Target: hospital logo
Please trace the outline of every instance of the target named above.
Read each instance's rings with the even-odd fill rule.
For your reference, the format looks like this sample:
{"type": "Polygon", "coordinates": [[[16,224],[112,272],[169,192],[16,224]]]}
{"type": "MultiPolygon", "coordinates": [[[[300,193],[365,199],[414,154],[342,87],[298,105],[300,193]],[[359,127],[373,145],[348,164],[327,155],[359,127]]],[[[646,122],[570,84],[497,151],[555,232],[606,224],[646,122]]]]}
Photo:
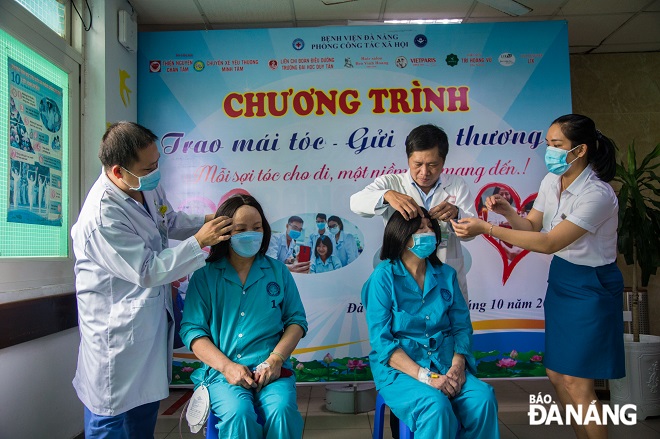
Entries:
{"type": "Polygon", "coordinates": [[[269,282],[266,288],[268,295],[274,297],[279,295],[280,293],[280,286],[275,282],[269,282]]]}
{"type": "Polygon", "coordinates": [[[507,67],[512,65],[515,64],[516,60],[515,56],[511,53],[502,53],[501,55],[500,53],[498,60],[501,65],[507,67]]]}
{"type": "Polygon", "coordinates": [[[428,42],[428,40],[426,36],[422,34],[418,34],[420,35],[415,36],[414,41],[415,46],[421,48],[426,46],[428,42]]]}
{"type": "Polygon", "coordinates": [[[586,408],[582,405],[579,406],[567,405],[563,412],[550,395],[540,393],[536,396],[531,393],[528,415],[530,425],[569,425],[572,423],[578,425],[596,424],[597,425],[635,425],[637,422],[637,407],[633,404],[626,404],[620,407],[618,404],[609,405],[605,403],[600,411],[594,399],[586,408]]]}
{"type": "Polygon", "coordinates": [[[408,62],[406,57],[402,56],[398,56],[395,61],[395,65],[399,68],[404,68],[407,66],[408,62]]]}
{"type": "Polygon", "coordinates": [[[205,66],[204,62],[200,60],[196,60],[198,61],[195,61],[193,67],[195,71],[200,72],[203,70],[204,70],[205,66]]]}
{"type": "Polygon", "coordinates": [[[160,60],[151,60],[149,63],[149,68],[150,72],[155,73],[157,73],[161,71],[161,64],[160,60]]]}
{"type": "Polygon", "coordinates": [[[294,49],[299,51],[303,49],[305,45],[304,41],[300,38],[297,38],[293,40],[292,45],[294,49]]]}
{"type": "Polygon", "coordinates": [[[455,54],[452,53],[447,55],[445,60],[447,64],[448,65],[452,67],[456,66],[458,64],[459,60],[458,56],[455,54]]]}
{"type": "Polygon", "coordinates": [[[451,292],[449,290],[442,288],[441,291],[441,295],[444,300],[448,302],[451,300],[452,296],[451,292]]]}

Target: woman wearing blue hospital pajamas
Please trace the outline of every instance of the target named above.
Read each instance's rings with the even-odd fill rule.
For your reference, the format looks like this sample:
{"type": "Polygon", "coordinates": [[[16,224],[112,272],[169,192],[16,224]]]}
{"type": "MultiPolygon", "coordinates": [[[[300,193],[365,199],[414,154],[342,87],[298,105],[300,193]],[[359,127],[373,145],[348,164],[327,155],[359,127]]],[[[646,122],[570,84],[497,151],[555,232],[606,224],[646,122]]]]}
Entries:
{"type": "Polygon", "coordinates": [[[208,387],[212,410],[220,421],[217,425],[220,438],[302,438],[303,420],[297,408],[295,382],[289,356],[307,330],[306,316],[298,291],[291,274],[284,264],[265,255],[270,241],[271,229],[258,202],[252,196],[238,195],[228,199],[218,209],[216,216],[233,218],[231,238],[212,247],[206,266],[195,272],[191,278],[187,292],[180,334],[183,341],[204,364],[190,376],[196,387],[203,383],[208,387]],[[257,420],[257,415],[265,421],[263,427],[257,420]]]}
{"type": "Polygon", "coordinates": [[[371,346],[370,361],[376,387],[394,414],[415,433],[415,438],[456,438],[460,427],[462,438],[488,439],[499,438],[496,400],[492,387],[474,377],[475,363],[471,351],[472,328],[468,310],[458,285],[456,271],[439,260],[435,252],[441,236],[438,223],[429,219],[428,212],[424,209],[424,216],[406,221],[399,212],[393,214],[385,228],[381,257],[384,261],[378,265],[362,289],[362,301],[365,306],[371,346]]]}

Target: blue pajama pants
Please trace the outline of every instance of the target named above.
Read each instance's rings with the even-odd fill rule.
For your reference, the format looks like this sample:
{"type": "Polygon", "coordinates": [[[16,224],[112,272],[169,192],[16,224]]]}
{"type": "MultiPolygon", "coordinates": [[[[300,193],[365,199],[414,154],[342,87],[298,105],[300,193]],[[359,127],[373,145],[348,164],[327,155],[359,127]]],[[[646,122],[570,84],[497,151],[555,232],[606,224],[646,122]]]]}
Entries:
{"type": "Polygon", "coordinates": [[[225,439],[255,439],[259,438],[274,439],[301,439],[304,425],[302,417],[298,410],[296,395],[295,376],[279,379],[262,388],[260,392],[229,384],[223,380],[219,380],[211,384],[208,389],[211,402],[211,408],[220,421],[217,425],[219,432],[219,437],[225,439]],[[263,426],[257,422],[257,412],[265,422],[263,426]]]}
{"type": "Polygon", "coordinates": [[[399,374],[392,384],[378,389],[392,412],[414,432],[416,439],[456,438],[461,424],[460,439],[499,439],[499,435],[498,416],[497,418],[498,407],[493,388],[466,372],[466,381],[458,395],[450,399],[440,391],[405,374],[399,374]]]}
{"type": "Polygon", "coordinates": [[[158,412],[160,401],[154,401],[134,408],[124,413],[113,416],[103,416],[94,414],[86,406],[84,410],[85,439],[133,439],[137,438],[144,439],[153,438],[158,412]]]}

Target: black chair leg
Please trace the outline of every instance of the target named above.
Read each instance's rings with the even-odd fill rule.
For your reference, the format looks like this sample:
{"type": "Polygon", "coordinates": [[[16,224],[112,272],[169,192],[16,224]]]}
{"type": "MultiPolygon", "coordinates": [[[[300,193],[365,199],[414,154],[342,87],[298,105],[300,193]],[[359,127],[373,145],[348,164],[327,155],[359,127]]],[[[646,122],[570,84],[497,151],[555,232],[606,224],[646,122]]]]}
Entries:
{"type": "Polygon", "coordinates": [[[390,425],[392,433],[392,438],[395,439],[399,439],[399,420],[391,411],[390,413],[390,425]]]}

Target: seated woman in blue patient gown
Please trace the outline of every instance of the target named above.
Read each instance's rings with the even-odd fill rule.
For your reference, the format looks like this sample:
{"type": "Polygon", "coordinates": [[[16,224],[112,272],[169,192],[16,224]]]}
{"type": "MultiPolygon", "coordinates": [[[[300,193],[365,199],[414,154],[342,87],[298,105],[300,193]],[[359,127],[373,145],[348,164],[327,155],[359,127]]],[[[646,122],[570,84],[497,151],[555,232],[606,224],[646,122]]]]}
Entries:
{"type": "Polygon", "coordinates": [[[265,255],[270,241],[271,230],[259,203],[252,196],[238,195],[225,200],[217,210],[216,217],[231,217],[233,229],[225,240],[213,246],[206,265],[192,275],[187,292],[180,334],[184,343],[205,364],[190,376],[196,387],[203,383],[208,387],[211,408],[218,419],[219,438],[260,438],[277,439],[284,438],[301,439],[303,429],[303,421],[297,407],[295,381],[289,356],[307,330],[306,315],[293,277],[283,263],[265,255]],[[257,413],[265,422],[263,426],[257,422],[257,413]]]}
{"type": "Polygon", "coordinates": [[[435,438],[455,439],[459,430],[461,438],[487,439],[499,438],[497,403],[492,387],[475,377],[475,362],[471,352],[472,344],[472,329],[469,311],[459,288],[455,270],[438,259],[435,251],[442,236],[437,221],[430,220],[428,213],[423,207],[424,217],[418,216],[407,221],[398,211],[391,217],[385,228],[380,263],[363,286],[362,301],[365,307],[371,345],[370,362],[376,386],[393,413],[413,431],[416,439],[435,438]]]}

